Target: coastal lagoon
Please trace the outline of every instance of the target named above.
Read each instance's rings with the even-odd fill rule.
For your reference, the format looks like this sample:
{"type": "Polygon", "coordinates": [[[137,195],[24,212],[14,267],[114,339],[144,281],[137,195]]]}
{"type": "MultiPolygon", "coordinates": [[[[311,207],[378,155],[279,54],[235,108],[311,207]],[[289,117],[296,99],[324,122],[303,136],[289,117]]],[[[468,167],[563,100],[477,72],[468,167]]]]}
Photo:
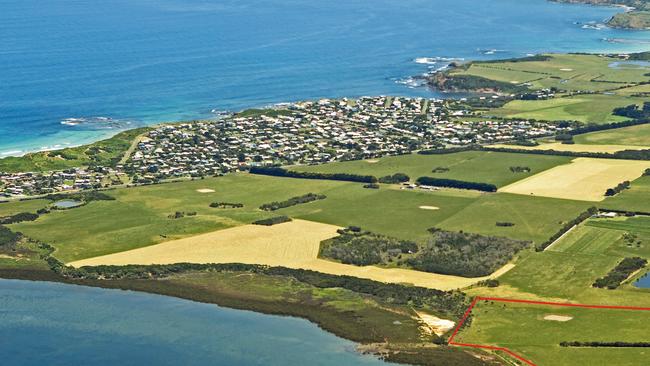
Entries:
{"type": "Polygon", "coordinates": [[[265,315],[252,312],[221,308],[217,306],[168,297],[135,292],[50,283],[10,280],[0,280],[0,360],[5,366],[56,365],[229,365],[378,365],[389,365],[377,359],[356,353],[355,344],[323,331],[308,321],[295,318],[265,315]]]}
{"type": "Polygon", "coordinates": [[[356,0],[333,2],[296,0],[3,0],[0,15],[0,156],[19,155],[28,151],[57,148],[89,142],[126,128],[163,121],[214,117],[216,112],[312,98],[386,94],[412,96],[436,96],[409,77],[448,65],[453,58],[474,59],[515,57],[538,52],[640,51],[649,48],[650,32],[614,30],[601,26],[609,17],[623,9],[551,3],[545,0],[403,0],[356,0]]]}

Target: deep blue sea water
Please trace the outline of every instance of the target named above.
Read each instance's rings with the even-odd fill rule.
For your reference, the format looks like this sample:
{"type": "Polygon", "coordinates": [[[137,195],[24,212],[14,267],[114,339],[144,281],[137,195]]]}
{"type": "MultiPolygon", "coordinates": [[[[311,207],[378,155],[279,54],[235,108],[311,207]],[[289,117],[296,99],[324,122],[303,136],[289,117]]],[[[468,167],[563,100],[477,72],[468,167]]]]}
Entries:
{"type": "Polygon", "coordinates": [[[27,151],[88,142],[126,127],[163,121],[210,117],[213,109],[235,110],[272,103],[312,98],[385,94],[402,95],[434,95],[425,89],[413,88],[395,82],[425,72],[431,65],[413,62],[420,57],[501,58],[546,51],[630,51],[650,49],[650,33],[594,28],[621,9],[550,3],[544,0],[350,0],[342,1],[278,0],[0,0],[0,155],[19,154],[27,151]],[[60,122],[70,118],[78,118],[67,125],[60,122]]]}
{"type": "Polygon", "coordinates": [[[263,365],[267,366],[306,365],[338,366],[355,365],[389,365],[370,356],[363,356],[355,352],[355,344],[325,332],[306,320],[234,310],[169,297],[117,290],[110,290],[52,283],[8,280],[0,280],[0,363],[4,366],[57,366],[86,365],[101,366],[158,365],[186,366],[197,365],[228,366],[263,365]]]}

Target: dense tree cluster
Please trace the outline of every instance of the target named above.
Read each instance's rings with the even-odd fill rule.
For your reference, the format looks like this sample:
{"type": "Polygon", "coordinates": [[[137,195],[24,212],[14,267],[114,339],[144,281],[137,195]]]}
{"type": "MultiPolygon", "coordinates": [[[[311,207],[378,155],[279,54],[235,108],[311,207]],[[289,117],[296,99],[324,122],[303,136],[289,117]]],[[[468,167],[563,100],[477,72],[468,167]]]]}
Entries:
{"type": "Polygon", "coordinates": [[[277,216],[275,217],[258,220],[253,222],[253,224],[257,225],[270,226],[278,224],[292,221],[292,219],[287,216],[277,216]]]}
{"type": "Polygon", "coordinates": [[[374,183],[378,182],[376,177],[368,175],[359,175],[344,173],[328,173],[306,172],[293,171],[278,167],[253,167],[249,169],[251,174],[267,175],[271,176],[284,177],[308,179],[318,179],[329,180],[346,181],[366,183],[374,183]]]}
{"type": "Polygon", "coordinates": [[[612,342],[600,342],[598,341],[594,342],[590,342],[572,341],[570,342],[564,341],[560,343],[560,347],[598,347],[621,348],[646,348],[650,347],[650,342],[624,342],[620,341],[612,342]]]}
{"type": "Polygon", "coordinates": [[[67,266],[52,256],[48,256],[46,260],[53,271],[69,279],[113,280],[126,279],[152,279],[169,277],[177,274],[191,272],[242,272],[257,273],[275,276],[284,276],[293,278],[298,281],[320,288],[342,288],[358,293],[374,296],[385,302],[395,304],[429,308],[434,311],[456,318],[461,317],[467,308],[469,300],[463,292],[453,291],[444,291],[420,287],[386,283],[350,276],[326,274],[309,270],[236,263],[228,264],[205,264],[183,263],[164,265],[99,266],[76,268],[67,266]]]}
{"type": "Polygon", "coordinates": [[[568,133],[562,133],[555,136],[555,140],[562,143],[563,144],[574,144],[573,135],[568,133]]]}
{"type": "Polygon", "coordinates": [[[0,218],[0,225],[5,225],[23,222],[26,221],[35,221],[39,216],[38,214],[26,212],[22,212],[14,215],[0,218]]]}
{"type": "Polygon", "coordinates": [[[422,246],[418,255],[407,260],[408,265],[415,269],[428,272],[462,276],[467,277],[477,277],[489,275],[510,261],[516,253],[528,246],[530,242],[498,237],[486,236],[461,232],[454,232],[439,230],[432,230],[434,235],[422,246]]]}
{"type": "Polygon", "coordinates": [[[269,203],[264,204],[259,207],[261,210],[268,211],[272,211],[297,205],[324,199],[327,197],[322,194],[309,193],[304,195],[290,198],[287,200],[278,202],[276,201],[269,203]]]}
{"type": "Polygon", "coordinates": [[[615,289],[633,273],[646,266],[648,262],[646,259],[638,257],[632,257],[624,259],[604,277],[597,279],[592,286],[599,288],[615,289]]]}
{"type": "Polygon", "coordinates": [[[403,173],[395,173],[395,174],[382,177],[381,177],[377,180],[381,183],[390,184],[397,184],[405,182],[409,182],[410,178],[409,176],[403,173]]]}
{"type": "Polygon", "coordinates": [[[0,248],[12,248],[18,243],[22,236],[21,234],[13,232],[13,231],[1,225],[0,226],[0,248]]]}
{"type": "Polygon", "coordinates": [[[411,241],[407,241],[362,231],[348,228],[350,229],[339,230],[339,236],[322,242],[319,255],[322,257],[338,260],[345,264],[352,264],[361,266],[379,264],[386,264],[395,260],[401,259],[402,255],[416,253],[418,250],[418,245],[411,241]]]}
{"type": "Polygon", "coordinates": [[[487,192],[496,192],[497,188],[494,184],[475,182],[470,182],[451,179],[438,178],[428,177],[421,177],[417,179],[417,183],[421,185],[440,187],[444,187],[461,189],[476,190],[487,192]]]}
{"type": "Polygon", "coordinates": [[[625,181],[621,183],[620,183],[615,187],[607,189],[605,193],[605,196],[613,196],[629,188],[631,183],[629,182],[631,181],[625,181]]]}
{"type": "Polygon", "coordinates": [[[212,202],[209,206],[213,208],[242,208],[245,206],[241,203],[237,203],[221,202],[212,202]]]}
{"type": "Polygon", "coordinates": [[[598,209],[595,207],[591,207],[583,212],[575,218],[565,223],[564,224],[561,229],[544,242],[536,246],[536,251],[542,251],[558,239],[573,227],[579,224],[589,218],[598,213],[598,209]]]}
{"type": "Polygon", "coordinates": [[[650,102],[644,102],[643,106],[640,109],[638,105],[634,104],[623,107],[615,108],[612,113],[615,115],[621,116],[633,119],[639,119],[650,118],[650,102]]]}
{"type": "Polygon", "coordinates": [[[86,191],[73,193],[61,193],[49,194],[42,198],[44,198],[52,201],[67,200],[73,200],[86,202],[86,203],[94,201],[108,201],[115,200],[115,198],[105,193],[95,190],[86,191]]]}

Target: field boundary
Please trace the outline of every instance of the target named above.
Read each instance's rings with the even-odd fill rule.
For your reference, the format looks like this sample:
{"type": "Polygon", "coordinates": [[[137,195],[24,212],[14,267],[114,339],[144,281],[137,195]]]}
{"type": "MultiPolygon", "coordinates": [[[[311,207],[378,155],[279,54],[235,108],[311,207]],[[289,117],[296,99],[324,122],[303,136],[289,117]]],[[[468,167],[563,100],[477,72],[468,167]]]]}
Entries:
{"type": "Polygon", "coordinates": [[[476,305],[480,301],[490,301],[508,303],[517,303],[552,306],[565,307],[569,307],[597,309],[619,310],[642,311],[650,311],[650,307],[617,306],[613,305],[595,305],[572,303],[538,301],[489,297],[476,296],[458,323],[447,343],[451,346],[464,347],[497,351],[501,351],[520,361],[530,366],[537,366],[534,362],[504,347],[476,344],[455,342],[454,339],[457,335],[476,305]]]}

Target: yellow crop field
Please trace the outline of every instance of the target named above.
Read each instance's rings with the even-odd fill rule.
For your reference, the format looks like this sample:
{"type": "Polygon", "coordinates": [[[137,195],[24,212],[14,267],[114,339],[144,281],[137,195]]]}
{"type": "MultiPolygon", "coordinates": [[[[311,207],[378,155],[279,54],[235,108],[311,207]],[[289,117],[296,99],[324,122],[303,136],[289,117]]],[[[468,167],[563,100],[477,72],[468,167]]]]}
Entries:
{"type": "MultiPolygon", "coordinates": [[[[447,290],[465,287],[487,278],[468,278],[428,273],[404,269],[389,269],[372,266],[361,267],[324,260],[317,258],[321,241],[336,236],[338,227],[331,225],[302,220],[295,220],[291,222],[270,226],[248,225],[236,227],[123,252],[76,261],[68,264],[77,267],[99,265],[156,264],[168,264],[185,262],[192,263],[237,263],[258,264],[294,268],[307,269],[330,274],[355,276],[390,283],[408,283],[423,287],[447,290]]],[[[514,266],[508,265],[494,273],[493,277],[499,276],[514,266]]]]}
{"type": "Polygon", "coordinates": [[[587,201],[601,201],[605,198],[604,194],[607,189],[611,188],[624,181],[631,181],[640,177],[645,169],[650,168],[650,161],[641,161],[587,158],[576,158],[571,163],[552,168],[499,189],[500,192],[587,201]]]}

